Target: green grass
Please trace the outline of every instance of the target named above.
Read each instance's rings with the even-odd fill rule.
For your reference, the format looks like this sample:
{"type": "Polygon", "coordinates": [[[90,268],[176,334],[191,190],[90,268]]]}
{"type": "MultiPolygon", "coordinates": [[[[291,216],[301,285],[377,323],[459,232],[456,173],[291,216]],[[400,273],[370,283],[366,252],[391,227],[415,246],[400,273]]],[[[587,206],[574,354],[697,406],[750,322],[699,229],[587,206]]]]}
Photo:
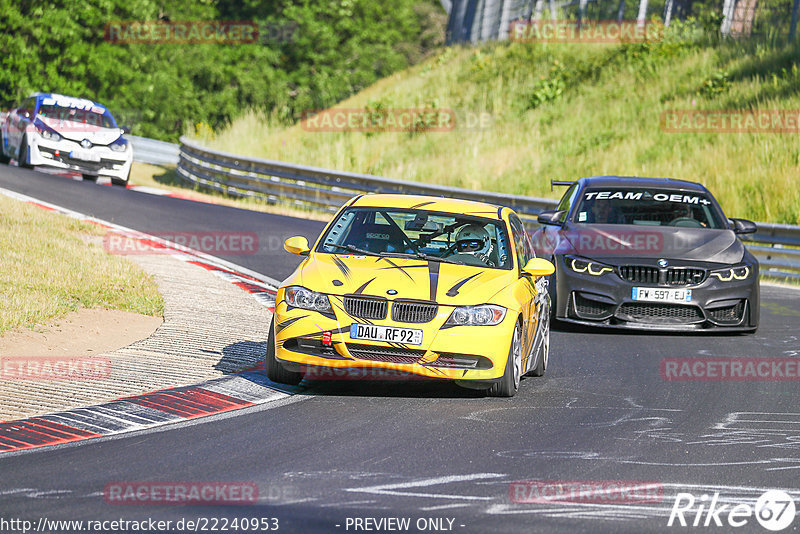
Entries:
{"type": "Polygon", "coordinates": [[[102,235],[106,232],[101,227],[49,212],[37,207],[0,195],[0,274],[0,334],[17,326],[32,327],[81,308],[108,308],[156,316],[163,315],[164,303],[154,280],[128,259],[107,254],[102,247],[102,235]]]}
{"type": "Polygon", "coordinates": [[[324,167],[453,186],[555,198],[562,191],[550,192],[549,180],[608,174],[680,178],[703,183],[716,195],[729,216],[793,224],[800,223],[800,146],[797,134],[761,133],[666,133],[659,124],[662,111],[680,109],[717,110],[800,109],[800,44],[789,45],[771,41],[718,42],[698,37],[692,28],[683,26],[662,42],[618,45],[502,43],[444,49],[430,60],[382,80],[337,106],[344,108],[438,108],[454,110],[459,118],[484,115],[492,118],[487,128],[469,128],[462,122],[449,132],[311,132],[298,125],[285,127],[269,117],[249,112],[222,131],[198,136],[203,143],[225,151],[324,167]]]}

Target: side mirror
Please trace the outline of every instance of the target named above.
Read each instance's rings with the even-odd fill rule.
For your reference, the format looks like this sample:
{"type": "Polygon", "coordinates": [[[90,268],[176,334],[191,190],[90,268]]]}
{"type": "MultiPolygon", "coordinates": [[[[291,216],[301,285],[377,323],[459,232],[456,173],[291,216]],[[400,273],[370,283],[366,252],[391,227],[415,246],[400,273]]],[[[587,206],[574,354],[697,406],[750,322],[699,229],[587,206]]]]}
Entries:
{"type": "Polygon", "coordinates": [[[30,119],[31,117],[31,115],[29,111],[27,110],[25,110],[21,112],[21,116],[26,119],[30,119]]]}
{"type": "Polygon", "coordinates": [[[131,131],[129,126],[123,126],[120,128],[122,134],[130,134],[131,131]]]}
{"type": "Polygon", "coordinates": [[[736,234],[751,234],[757,232],[757,225],[753,222],[749,220],[736,218],[731,218],[729,220],[733,226],[733,229],[736,234]]]}
{"type": "Polygon", "coordinates": [[[526,274],[536,277],[543,276],[548,276],[554,273],[555,269],[554,265],[550,261],[540,258],[531,258],[522,270],[526,274]]]}
{"type": "Polygon", "coordinates": [[[302,236],[296,236],[288,238],[285,242],[284,245],[285,250],[293,254],[307,256],[310,252],[310,250],[307,238],[302,236]]]}
{"type": "Polygon", "coordinates": [[[562,226],[564,222],[560,220],[560,219],[564,212],[555,210],[548,210],[542,212],[538,214],[537,221],[539,224],[548,225],[562,226]]]}

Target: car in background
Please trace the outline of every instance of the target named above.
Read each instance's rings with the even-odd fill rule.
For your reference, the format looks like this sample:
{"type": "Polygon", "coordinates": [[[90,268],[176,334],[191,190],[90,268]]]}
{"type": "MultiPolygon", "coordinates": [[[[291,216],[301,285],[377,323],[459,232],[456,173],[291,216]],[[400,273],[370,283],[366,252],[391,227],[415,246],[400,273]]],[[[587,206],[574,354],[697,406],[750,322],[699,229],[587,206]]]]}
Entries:
{"type": "Polygon", "coordinates": [[[546,276],[554,272],[550,262],[534,257],[522,223],[512,209],[476,202],[424,196],[371,194],[356,197],[341,208],[311,248],[305,237],[288,238],[285,249],[306,258],[279,288],[267,346],[266,374],[274,382],[298,384],[308,368],[365,369],[389,369],[412,375],[451,380],[463,387],[486,390],[493,396],[510,397],[516,394],[523,374],[544,375],[549,357],[549,300],[546,276]]]}
{"type": "Polygon", "coordinates": [[[110,178],[113,184],[125,186],[128,182],[133,158],[132,146],[124,136],[128,132],[127,128],[118,127],[111,113],[105,106],[89,100],[50,93],[34,93],[23,101],[17,108],[10,111],[0,126],[0,159],[4,162],[14,159],[22,167],[44,166],[81,173],[84,179],[95,180],[101,175],[110,178]]]}
{"type": "Polygon", "coordinates": [[[654,178],[601,176],[583,178],[571,183],[556,209],[539,213],[540,227],[531,238],[538,256],[552,260],[556,268],[550,287],[554,318],[565,322],[604,327],[669,330],[756,331],[759,321],[759,263],[745,247],[739,236],[757,231],[755,223],[742,219],[728,219],[710,192],[702,185],[686,181],[654,178]]]}

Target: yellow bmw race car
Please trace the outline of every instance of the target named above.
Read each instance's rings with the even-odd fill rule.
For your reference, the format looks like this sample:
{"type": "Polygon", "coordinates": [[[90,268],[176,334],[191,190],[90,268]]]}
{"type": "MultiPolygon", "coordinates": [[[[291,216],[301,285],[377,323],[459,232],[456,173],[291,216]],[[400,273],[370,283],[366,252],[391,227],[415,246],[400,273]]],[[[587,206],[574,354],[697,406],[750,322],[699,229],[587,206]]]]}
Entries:
{"type": "Polygon", "coordinates": [[[291,237],[284,244],[287,251],[307,257],[279,288],[267,347],[266,374],[274,383],[298,384],[310,368],[389,368],[413,375],[453,380],[463,387],[488,390],[490,395],[508,397],[516,395],[522,375],[543,376],[548,363],[550,304],[545,277],[555,272],[552,263],[535,257],[521,221],[512,209],[476,202],[433,197],[401,195],[361,195],[343,205],[311,249],[304,237],[291,237]]]}

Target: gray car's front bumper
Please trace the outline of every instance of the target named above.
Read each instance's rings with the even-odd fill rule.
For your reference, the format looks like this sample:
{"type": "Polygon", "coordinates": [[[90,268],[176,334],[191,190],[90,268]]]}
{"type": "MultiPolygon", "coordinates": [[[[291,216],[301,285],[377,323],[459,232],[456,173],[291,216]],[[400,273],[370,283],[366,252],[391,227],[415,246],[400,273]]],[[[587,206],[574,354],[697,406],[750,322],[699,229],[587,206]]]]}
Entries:
{"type": "MultiPolygon", "coordinates": [[[[555,256],[556,267],[556,318],[562,321],[592,326],[646,330],[679,331],[753,331],[758,327],[759,306],[758,266],[755,262],[747,279],[724,282],[707,275],[702,283],[694,285],[674,286],[631,282],[622,278],[614,263],[603,262],[615,266],[614,271],[598,276],[572,271],[565,256],[555,256]],[[691,303],[660,303],[633,301],[632,292],[634,286],[659,287],[678,287],[692,290],[691,303]]],[[[675,262],[676,266],[703,268],[709,271],[721,266],[697,262],[675,262]]],[[[632,261],[628,258],[627,263],[651,264],[648,260],[632,261]]]]}

